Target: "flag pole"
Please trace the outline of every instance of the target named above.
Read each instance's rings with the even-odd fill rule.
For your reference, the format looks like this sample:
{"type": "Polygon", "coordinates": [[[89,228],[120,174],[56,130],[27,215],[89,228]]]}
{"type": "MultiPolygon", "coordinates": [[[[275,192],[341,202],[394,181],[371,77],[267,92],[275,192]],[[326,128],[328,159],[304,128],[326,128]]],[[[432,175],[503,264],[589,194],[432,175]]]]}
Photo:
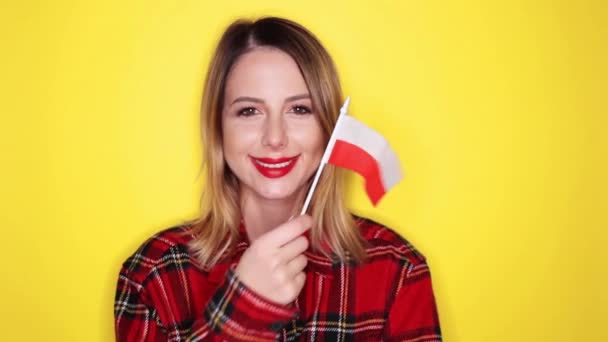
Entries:
{"type": "Polygon", "coordinates": [[[341,118],[347,113],[350,100],[350,97],[347,97],[342,107],[341,107],[339,115],[325,150],[311,186],[308,193],[300,215],[305,214],[307,210],[309,205],[321,174],[324,167],[328,161],[332,151],[335,144],[335,128],[338,127],[341,118]]]}

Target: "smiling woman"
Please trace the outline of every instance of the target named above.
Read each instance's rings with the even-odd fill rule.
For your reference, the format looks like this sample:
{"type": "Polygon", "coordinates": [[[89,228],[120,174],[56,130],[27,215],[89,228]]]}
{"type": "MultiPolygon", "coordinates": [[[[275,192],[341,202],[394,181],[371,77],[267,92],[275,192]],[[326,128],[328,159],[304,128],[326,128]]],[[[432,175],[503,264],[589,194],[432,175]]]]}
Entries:
{"type": "Polygon", "coordinates": [[[115,307],[116,338],[120,341],[244,340],[249,341],[283,340],[440,341],[441,337],[429,269],[423,255],[392,230],[376,222],[350,214],[344,204],[340,171],[330,166],[324,171],[312,201],[310,214],[293,218],[300,209],[336,120],[342,96],[335,66],[328,53],[311,33],[299,24],[280,18],[264,18],[253,22],[240,20],[229,26],[220,40],[207,75],[202,105],[201,118],[207,180],[200,219],[161,231],[144,243],[123,265],[118,280],[115,307]]]}
{"type": "Polygon", "coordinates": [[[227,165],[239,180],[241,207],[248,221],[249,233],[252,238],[284,222],[301,208],[302,198],[307,189],[308,181],[319,165],[322,156],[327,134],[323,132],[319,120],[319,115],[314,114],[311,98],[305,81],[300,72],[297,63],[286,53],[276,48],[260,47],[245,54],[236,62],[228,76],[224,95],[226,103],[231,104],[224,107],[222,113],[223,151],[227,165]],[[251,220],[260,221],[259,213],[272,213],[275,222],[261,225],[251,220]]]}

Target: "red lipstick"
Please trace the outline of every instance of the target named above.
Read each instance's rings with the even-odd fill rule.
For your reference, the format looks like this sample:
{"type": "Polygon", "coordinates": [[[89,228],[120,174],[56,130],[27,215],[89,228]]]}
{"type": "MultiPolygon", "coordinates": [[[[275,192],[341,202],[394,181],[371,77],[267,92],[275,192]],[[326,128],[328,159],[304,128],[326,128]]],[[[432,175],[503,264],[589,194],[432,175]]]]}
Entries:
{"type": "Polygon", "coordinates": [[[296,163],[300,155],[292,157],[274,158],[258,158],[250,156],[251,161],[259,172],[264,176],[268,178],[278,178],[282,177],[286,175],[292,170],[296,163]]]}

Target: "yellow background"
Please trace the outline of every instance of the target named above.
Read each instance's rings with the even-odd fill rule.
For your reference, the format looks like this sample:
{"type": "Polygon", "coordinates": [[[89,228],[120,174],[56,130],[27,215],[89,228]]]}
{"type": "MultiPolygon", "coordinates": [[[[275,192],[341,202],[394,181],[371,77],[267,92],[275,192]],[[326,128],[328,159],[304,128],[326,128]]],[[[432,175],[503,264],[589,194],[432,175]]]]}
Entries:
{"type": "Polygon", "coordinates": [[[200,185],[196,177],[200,155],[197,114],[203,76],[212,49],[224,26],[238,16],[283,15],[301,22],[320,37],[338,64],[345,91],[352,99],[351,114],[384,133],[400,155],[407,177],[374,209],[366,198],[357,175],[350,178],[349,200],[354,211],[384,222],[403,234],[428,257],[431,268],[445,341],[608,341],[607,162],[608,11],[606,1],[373,1],[365,2],[301,1],[55,1],[2,1],[0,12],[0,114],[1,177],[0,340],[105,341],[113,340],[113,301],[116,278],[121,262],[152,233],[196,215],[200,185]]]}

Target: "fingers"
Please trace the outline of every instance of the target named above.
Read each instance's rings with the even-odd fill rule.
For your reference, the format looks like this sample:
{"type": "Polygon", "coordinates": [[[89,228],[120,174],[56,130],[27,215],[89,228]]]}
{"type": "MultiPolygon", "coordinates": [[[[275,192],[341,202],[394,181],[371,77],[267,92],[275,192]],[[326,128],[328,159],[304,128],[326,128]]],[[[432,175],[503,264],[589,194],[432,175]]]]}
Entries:
{"type": "Polygon", "coordinates": [[[304,236],[300,236],[281,247],[279,254],[279,258],[286,262],[290,261],[307,250],[309,246],[309,240],[304,236]]]}
{"type": "Polygon", "coordinates": [[[299,272],[290,282],[284,283],[282,287],[276,291],[276,292],[281,294],[282,302],[286,304],[292,302],[297,298],[305,284],[306,280],[306,274],[303,272],[299,272]]]}
{"type": "Polygon", "coordinates": [[[271,247],[281,247],[310,229],[312,225],[312,218],[308,215],[301,215],[285,223],[262,236],[258,239],[259,243],[271,247]]]}
{"type": "Polygon", "coordinates": [[[294,258],[289,262],[287,263],[286,268],[287,274],[292,277],[296,276],[304,270],[307,264],[308,260],[306,256],[302,254],[294,258]]]}
{"type": "MultiPolygon", "coordinates": [[[[301,292],[301,290],[303,287],[306,281],[306,274],[303,272],[299,272],[301,273],[297,274],[294,280],[296,284],[297,288],[299,288],[301,292]]],[[[299,291],[298,292],[299,294],[299,291]]]]}

